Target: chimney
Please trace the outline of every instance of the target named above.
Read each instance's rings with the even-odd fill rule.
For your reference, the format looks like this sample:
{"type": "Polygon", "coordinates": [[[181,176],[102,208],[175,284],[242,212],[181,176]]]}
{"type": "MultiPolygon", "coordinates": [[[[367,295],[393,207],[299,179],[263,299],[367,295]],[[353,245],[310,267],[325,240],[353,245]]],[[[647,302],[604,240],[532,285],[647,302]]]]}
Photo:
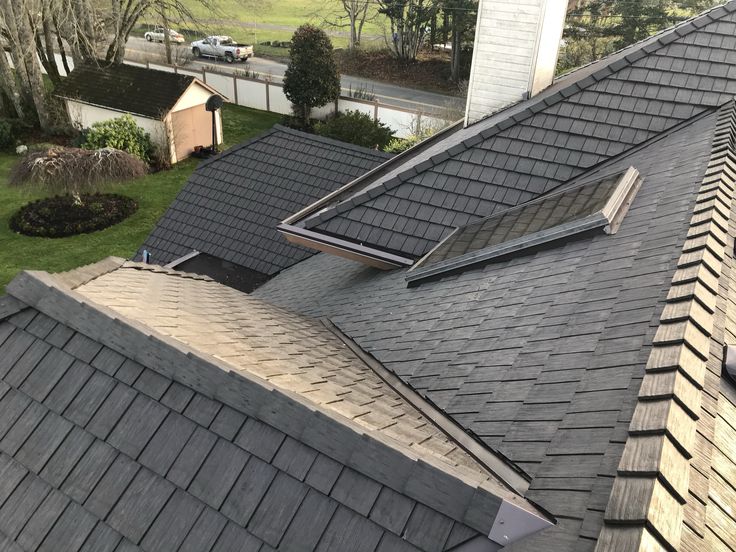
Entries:
{"type": "Polygon", "coordinates": [[[466,126],[504,107],[536,94],[552,83],[569,0],[479,0],[477,23],[471,73],[468,90],[465,122],[466,126]]]}

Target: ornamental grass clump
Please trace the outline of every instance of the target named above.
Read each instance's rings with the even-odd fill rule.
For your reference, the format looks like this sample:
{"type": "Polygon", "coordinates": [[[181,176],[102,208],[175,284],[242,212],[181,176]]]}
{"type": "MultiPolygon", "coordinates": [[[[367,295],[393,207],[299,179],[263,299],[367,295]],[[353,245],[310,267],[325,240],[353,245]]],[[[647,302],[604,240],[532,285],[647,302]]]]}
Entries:
{"type": "Polygon", "coordinates": [[[31,152],[24,156],[11,172],[9,181],[12,186],[25,186],[37,188],[56,194],[67,194],[72,196],[77,204],[83,204],[82,196],[99,191],[106,184],[121,182],[145,175],[148,171],[147,165],[139,158],[121,150],[110,148],[91,150],[76,148],[53,147],[45,150],[31,152]]]}

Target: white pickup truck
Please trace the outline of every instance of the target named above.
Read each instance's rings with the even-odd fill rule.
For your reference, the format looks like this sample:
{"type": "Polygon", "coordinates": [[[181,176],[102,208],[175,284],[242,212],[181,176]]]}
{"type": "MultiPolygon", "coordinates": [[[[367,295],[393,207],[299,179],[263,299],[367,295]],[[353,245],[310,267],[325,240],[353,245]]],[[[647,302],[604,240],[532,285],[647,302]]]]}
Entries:
{"type": "Polygon", "coordinates": [[[191,43],[192,53],[195,58],[204,57],[212,57],[216,59],[223,59],[230,64],[236,61],[245,61],[253,56],[253,46],[235,43],[230,36],[211,36],[191,43]]]}

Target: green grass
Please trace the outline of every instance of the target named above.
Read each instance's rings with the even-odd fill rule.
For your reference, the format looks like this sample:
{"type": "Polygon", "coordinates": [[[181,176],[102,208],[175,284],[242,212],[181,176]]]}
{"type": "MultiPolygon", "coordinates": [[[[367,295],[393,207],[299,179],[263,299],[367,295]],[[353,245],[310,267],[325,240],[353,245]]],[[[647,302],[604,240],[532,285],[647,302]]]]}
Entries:
{"type": "MultiPolygon", "coordinates": [[[[108,189],[134,198],[139,203],[139,209],[134,215],[117,225],[94,233],[64,238],[53,239],[22,236],[11,231],[8,226],[9,217],[24,204],[43,195],[11,187],[7,184],[9,172],[17,157],[10,153],[0,153],[0,292],[20,270],[27,269],[54,272],[67,270],[97,261],[111,255],[126,257],[132,256],[143,242],[157,221],[177,194],[198,163],[195,159],[186,160],[170,170],[152,174],[128,183],[108,187],[108,189]]],[[[273,114],[230,105],[223,107],[223,126],[225,146],[229,146],[250,138],[271,127],[281,117],[273,114]]]]}
{"type": "MultiPolygon", "coordinates": [[[[239,41],[251,44],[260,44],[265,41],[289,41],[292,34],[292,30],[272,29],[262,28],[264,24],[295,28],[305,23],[311,23],[328,31],[332,30],[346,32],[346,27],[336,28],[326,25],[324,20],[335,21],[341,13],[338,2],[316,3],[312,0],[286,0],[270,1],[258,4],[259,8],[255,10],[238,0],[216,0],[212,3],[201,0],[183,0],[183,4],[188,7],[197,19],[204,23],[202,31],[208,33],[229,35],[239,41]],[[229,24],[216,21],[235,21],[247,25],[229,24]]],[[[369,40],[373,36],[383,36],[387,23],[387,17],[373,13],[363,28],[364,47],[382,47],[383,40],[369,40]]],[[[145,29],[158,23],[156,19],[148,15],[140,26],[141,37],[145,29]]],[[[332,43],[337,48],[347,47],[347,37],[332,36],[332,43]]],[[[181,27],[190,27],[191,24],[183,23],[181,27]]],[[[370,9],[375,10],[376,4],[370,9]]]]}

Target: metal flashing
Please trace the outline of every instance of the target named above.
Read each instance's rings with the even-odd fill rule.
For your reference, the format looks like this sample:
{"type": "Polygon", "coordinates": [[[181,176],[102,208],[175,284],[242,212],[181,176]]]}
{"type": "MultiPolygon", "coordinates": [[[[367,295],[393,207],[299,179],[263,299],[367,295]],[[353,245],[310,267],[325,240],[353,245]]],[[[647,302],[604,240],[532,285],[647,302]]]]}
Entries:
{"type": "MultiPolygon", "coordinates": [[[[512,208],[482,220],[457,229],[415,264],[407,273],[406,280],[410,284],[473,266],[526,249],[602,227],[607,234],[615,234],[641,184],[638,171],[634,167],[630,167],[618,176],[608,176],[597,181],[566,188],[512,208]],[[522,216],[524,211],[532,207],[542,208],[546,202],[555,201],[578,190],[582,191],[586,189],[604,183],[613,178],[617,178],[614,188],[602,208],[585,216],[578,216],[571,220],[505,241],[477,249],[470,250],[460,255],[447,257],[439,253],[443,248],[447,250],[471,228],[481,228],[489,222],[500,221],[515,214],[522,216]]],[[[503,226],[503,222],[499,222],[499,227],[503,226]]]]}
{"type": "Polygon", "coordinates": [[[164,265],[164,268],[175,269],[179,265],[183,263],[200,255],[199,251],[194,250],[189,253],[170,262],[164,265]]]}
{"type": "Polygon", "coordinates": [[[410,266],[415,262],[411,259],[392,254],[360,244],[355,243],[284,223],[278,225],[277,230],[285,236],[287,241],[353,260],[384,270],[388,270],[410,266]]]}
{"type": "Polygon", "coordinates": [[[380,378],[410,404],[420,412],[467,453],[497,477],[513,491],[523,496],[529,488],[529,480],[505,458],[495,452],[490,450],[476,440],[430,401],[422,396],[362,349],[327,318],[323,318],[322,323],[333,333],[380,378]]]}
{"type": "Polygon", "coordinates": [[[523,538],[553,526],[549,521],[533,514],[504,499],[499,509],[489,535],[490,540],[504,547],[510,545],[523,538]]]}

